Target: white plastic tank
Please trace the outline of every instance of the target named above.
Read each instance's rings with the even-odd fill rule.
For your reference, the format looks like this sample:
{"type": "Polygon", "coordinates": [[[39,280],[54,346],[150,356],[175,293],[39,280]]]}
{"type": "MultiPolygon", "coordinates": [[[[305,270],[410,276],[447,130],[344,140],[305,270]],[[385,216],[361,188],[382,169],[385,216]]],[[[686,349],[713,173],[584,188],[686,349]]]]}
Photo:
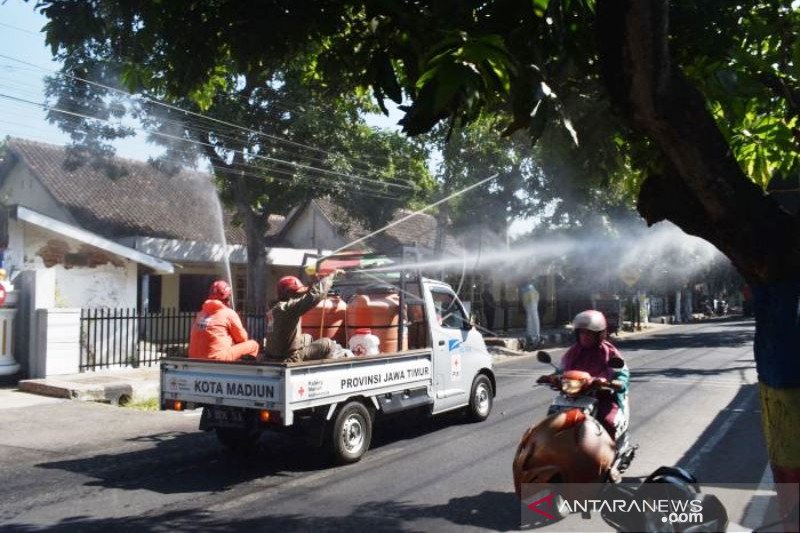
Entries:
{"type": "Polygon", "coordinates": [[[380,353],[380,338],[372,333],[370,328],[358,328],[353,336],[349,338],[348,346],[356,357],[374,355],[380,353]]]}

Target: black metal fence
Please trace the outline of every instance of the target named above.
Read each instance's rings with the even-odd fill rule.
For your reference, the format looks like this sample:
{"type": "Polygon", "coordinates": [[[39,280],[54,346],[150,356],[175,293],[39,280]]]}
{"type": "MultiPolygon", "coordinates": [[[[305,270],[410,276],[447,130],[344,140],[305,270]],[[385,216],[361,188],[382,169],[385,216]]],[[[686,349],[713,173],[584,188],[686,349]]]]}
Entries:
{"type": "MultiPolygon", "coordinates": [[[[94,370],[102,368],[152,366],[156,364],[164,357],[186,356],[191,327],[197,312],[179,311],[175,309],[164,309],[157,311],[141,311],[127,308],[109,309],[81,309],[80,328],[80,371],[94,370]]],[[[240,313],[240,317],[251,338],[256,340],[263,346],[265,338],[265,312],[254,312],[240,313]]]]}

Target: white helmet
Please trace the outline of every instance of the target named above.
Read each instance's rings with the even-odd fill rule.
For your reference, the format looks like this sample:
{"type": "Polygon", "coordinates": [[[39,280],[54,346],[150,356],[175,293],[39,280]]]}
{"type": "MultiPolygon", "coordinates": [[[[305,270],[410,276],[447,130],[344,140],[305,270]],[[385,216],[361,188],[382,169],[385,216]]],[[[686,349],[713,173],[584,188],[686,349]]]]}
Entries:
{"type": "Polygon", "coordinates": [[[586,310],[576,315],[573,321],[573,328],[576,330],[583,329],[595,332],[600,332],[607,329],[607,325],[605,317],[601,312],[594,310],[586,310]]]}

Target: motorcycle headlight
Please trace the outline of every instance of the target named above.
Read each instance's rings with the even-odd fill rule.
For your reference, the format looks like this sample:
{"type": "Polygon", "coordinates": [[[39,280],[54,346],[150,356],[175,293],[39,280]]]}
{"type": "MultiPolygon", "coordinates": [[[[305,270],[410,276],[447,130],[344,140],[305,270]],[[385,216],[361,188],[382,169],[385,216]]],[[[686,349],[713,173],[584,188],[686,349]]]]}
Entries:
{"type": "Polygon", "coordinates": [[[562,379],[561,384],[561,390],[566,394],[577,394],[581,390],[583,386],[583,382],[581,380],[573,379],[562,379]]]}

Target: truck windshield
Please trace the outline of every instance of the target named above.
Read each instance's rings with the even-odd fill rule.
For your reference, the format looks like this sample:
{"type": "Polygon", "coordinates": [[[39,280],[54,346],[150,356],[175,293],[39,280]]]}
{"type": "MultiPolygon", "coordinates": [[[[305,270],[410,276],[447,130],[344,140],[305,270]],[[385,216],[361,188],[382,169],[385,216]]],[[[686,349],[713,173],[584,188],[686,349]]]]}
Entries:
{"type": "Polygon", "coordinates": [[[438,323],[443,327],[461,329],[470,327],[469,321],[454,293],[442,288],[432,288],[431,291],[438,323]]]}

